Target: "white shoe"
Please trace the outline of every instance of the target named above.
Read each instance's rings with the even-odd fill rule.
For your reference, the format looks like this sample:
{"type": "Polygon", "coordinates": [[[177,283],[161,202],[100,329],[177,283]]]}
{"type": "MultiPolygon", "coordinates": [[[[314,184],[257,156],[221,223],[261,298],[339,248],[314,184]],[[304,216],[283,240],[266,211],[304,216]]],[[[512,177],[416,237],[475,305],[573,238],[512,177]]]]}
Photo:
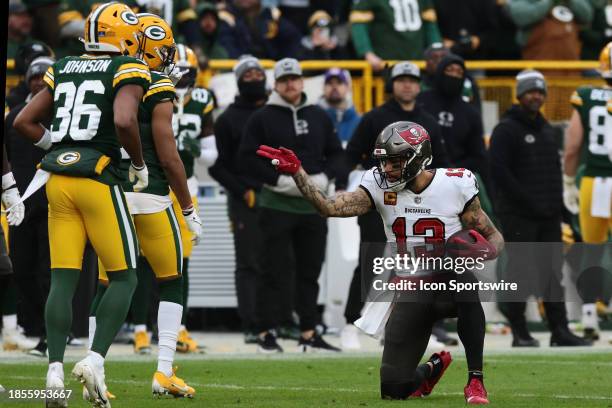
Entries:
{"type": "Polygon", "coordinates": [[[77,363],[72,371],[73,376],[83,384],[87,389],[87,394],[88,400],[92,403],[94,407],[101,408],[110,408],[111,406],[110,402],[107,396],[107,388],[105,384],[105,378],[104,371],[97,369],[90,361],[87,357],[77,363]]]}
{"type": "Polygon", "coordinates": [[[46,385],[46,390],[51,391],[52,398],[46,398],[46,408],[57,407],[68,407],[68,404],[65,391],[64,384],[63,373],[58,370],[49,369],[47,374],[46,385]],[[58,395],[54,398],[53,397],[54,395],[58,395]],[[57,393],[54,391],[58,391],[57,393]]]}
{"type": "Polygon", "coordinates": [[[23,328],[19,326],[14,329],[2,329],[3,350],[31,350],[37,345],[37,341],[29,340],[23,333],[23,328]]]}
{"type": "Polygon", "coordinates": [[[361,349],[361,344],[359,338],[359,329],[352,324],[347,324],[341,331],[340,335],[341,341],[341,348],[348,350],[357,350],[361,349]]]}

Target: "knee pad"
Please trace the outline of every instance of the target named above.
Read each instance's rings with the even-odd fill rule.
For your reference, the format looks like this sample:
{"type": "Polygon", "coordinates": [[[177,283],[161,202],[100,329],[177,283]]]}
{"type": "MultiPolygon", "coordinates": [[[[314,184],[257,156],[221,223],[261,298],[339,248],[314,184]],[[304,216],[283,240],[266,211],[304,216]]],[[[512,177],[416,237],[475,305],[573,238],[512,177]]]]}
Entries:
{"type": "Polygon", "coordinates": [[[182,276],[179,276],[178,278],[170,280],[159,281],[159,289],[160,301],[164,301],[169,302],[180,304],[182,305],[183,301],[182,280],[182,276]]]}

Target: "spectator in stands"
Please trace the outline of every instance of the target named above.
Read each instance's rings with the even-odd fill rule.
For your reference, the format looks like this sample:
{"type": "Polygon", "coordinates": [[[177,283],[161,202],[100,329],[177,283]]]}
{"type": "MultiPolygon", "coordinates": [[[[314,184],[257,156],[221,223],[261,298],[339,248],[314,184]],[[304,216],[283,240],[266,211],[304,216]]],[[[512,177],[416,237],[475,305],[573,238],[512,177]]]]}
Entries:
{"type": "MultiPolygon", "coordinates": [[[[18,48],[22,45],[32,41],[31,35],[32,27],[32,19],[25,5],[19,0],[10,0],[9,6],[8,13],[9,11],[7,33],[7,59],[15,59],[18,48]]],[[[11,74],[15,72],[7,72],[7,74],[11,74]]]]}
{"type": "Polygon", "coordinates": [[[484,142],[484,133],[482,119],[480,113],[475,107],[463,100],[462,96],[466,75],[464,60],[459,56],[452,54],[447,54],[437,66],[431,89],[420,93],[417,99],[421,106],[436,119],[440,129],[450,161],[457,167],[466,168],[486,179],[488,172],[488,167],[484,142]]]}
{"type": "MultiPolygon", "coordinates": [[[[495,6],[495,11],[497,24],[497,28],[493,34],[491,40],[492,45],[486,52],[486,59],[493,60],[517,60],[521,58],[521,52],[516,40],[517,28],[510,14],[507,4],[510,0],[497,0],[495,6]]],[[[500,74],[499,70],[491,70],[492,75],[500,74]]],[[[511,75],[502,72],[502,76],[511,75]]]]}
{"type": "Polygon", "coordinates": [[[495,45],[492,40],[497,27],[495,0],[465,0],[461,1],[451,0],[434,0],[435,7],[438,18],[438,25],[443,39],[444,45],[454,53],[466,59],[484,59],[488,50],[495,45]]]}
{"type": "Polygon", "coordinates": [[[337,172],[336,167],[342,158],[342,147],[330,119],[320,107],[308,104],[303,88],[302,70],[297,60],[286,58],[276,63],[274,71],[275,82],[274,91],[265,106],[253,114],[246,125],[241,151],[242,162],[246,169],[263,184],[259,201],[259,223],[261,230],[260,273],[257,279],[256,310],[259,326],[259,351],[269,353],[282,351],[276,340],[274,332],[281,314],[277,293],[283,277],[295,271],[295,309],[299,317],[301,334],[298,344],[302,351],[325,350],[340,351],[328,343],[314,330],[318,319],[317,300],[319,291],[318,280],[325,254],[327,230],[326,220],[320,217],[313,206],[303,199],[299,190],[291,177],[278,174],[268,161],[254,154],[261,144],[277,147],[283,146],[294,150],[301,160],[305,170],[323,191],[327,190],[330,180],[337,172]]]}
{"type": "Polygon", "coordinates": [[[327,12],[330,16],[335,16],[337,11],[337,0],[264,0],[265,6],[270,7],[278,7],[285,18],[289,20],[300,32],[302,34],[307,34],[309,30],[308,23],[311,16],[315,11],[320,10],[327,12]]]}
{"type": "MultiPolygon", "coordinates": [[[[376,139],[379,134],[387,125],[399,121],[410,121],[418,123],[424,127],[430,135],[433,154],[432,168],[450,166],[439,127],[434,118],[415,102],[420,91],[420,69],[409,61],[398,62],[392,69],[389,81],[393,97],[384,104],[364,114],[346,148],[345,155],[345,168],[336,184],[340,185],[347,184],[348,174],[356,168],[369,169],[377,165],[372,156],[376,139]]],[[[360,348],[356,327],[352,323],[359,318],[364,303],[363,288],[367,288],[372,275],[371,267],[373,258],[382,255],[382,245],[387,241],[380,216],[375,210],[358,217],[361,241],[359,263],[354,272],[349,291],[345,312],[347,324],[341,334],[342,346],[348,348],[360,348]]],[[[360,180],[359,173],[353,173],[349,179],[360,180]]],[[[348,183],[348,190],[352,189],[352,183],[348,183]]]]}
{"type": "Polygon", "coordinates": [[[601,50],[608,42],[612,41],[612,2],[605,0],[590,0],[593,10],[593,19],[591,25],[583,27],[580,33],[580,38],[583,44],[582,48],[581,59],[586,60],[597,60],[601,50]]]}
{"type": "Polygon", "coordinates": [[[589,0],[574,0],[563,2],[559,2],[548,0],[513,0],[508,3],[511,17],[519,29],[517,36],[517,41],[522,50],[522,58],[533,60],[576,60],[580,59],[581,42],[579,36],[579,26],[590,24],[593,17],[593,10],[589,0]]]}
{"type": "Polygon", "coordinates": [[[293,57],[297,56],[301,36],[299,32],[290,21],[283,18],[278,8],[263,8],[260,0],[234,0],[227,10],[220,11],[219,16],[221,20],[219,35],[219,42],[225,49],[231,58],[237,58],[245,54],[251,54],[258,58],[264,58],[277,60],[286,57],[293,57]]]}
{"type": "Polygon", "coordinates": [[[201,38],[201,43],[200,50],[207,59],[228,59],[228,53],[219,42],[219,34],[220,22],[217,8],[215,4],[207,1],[199,4],[197,8],[201,38]]]}
{"type": "Polygon", "coordinates": [[[302,38],[298,55],[299,60],[316,60],[339,59],[343,59],[345,56],[339,46],[337,37],[333,33],[333,21],[331,16],[326,12],[322,10],[317,10],[308,21],[309,33],[302,38]]]}
{"type": "Polygon", "coordinates": [[[546,100],[547,89],[544,77],[539,71],[526,70],[520,72],[517,77],[516,92],[519,102],[508,110],[493,131],[490,147],[491,174],[495,184],[497,213],[505,239],[508,263],[501,277],[507,282],[517,282],[518,291],[500,307],[510,323],[513,335],[512,347],[538,347],[540,343],[529,334],[525,318],[526,300],[530,294],[542,297],[548,325],[551,332],[550,346],[582,346],[591,344],[569,331],[561,281],[562,254],[561,245],[549,244],[561,242],[562,185],[560,155],[560,139],[553,128],[539,111],[546,100]]]}
{"type": "Polygon", "coordinates": [[[353,105],[352,100],[349,95],[350,89],[350,80],[348,71],[337,68],[331,68],[325,74],[325,80],[323,94],[318,104],[325,110],[332,121],[339,137],[343,144],[346,144],[351,137],[360,120],[360,116],[353,105]]]}
{"type": "MultiPolygon", "coordinates": [[[[422,76],[421,91],[425,91],[432,88],[434,85],[438,65],[443,58],[450,54],[450,50],[441,43],[434,43],[425,50],[425,71],[422,76]]],[[[465,71],[465,78],[462,89],[461,95],[463,100],[472,104],[480,113],[481,109],[480,91],[477,84],[477,83],[467,71],[465,71]]]]}
{"type": "Polygon", "coordinates": [[[228,194],[228,212],[232,224],[236,262],[235,280],[238,308],[246,343],[256,343],[255,297],[256,279],[259,270],[257,256],[260,250],[258,243],[261,235],[256,216],[256,203],[262,183],[239,166],[240,161],[238,150],[242,140],[246,124],[255,111],[264,105],[267,99],[266,79],[264,69],[256,58],[248,56],[239,61],[234,68],[239,92],[234,101],[217,119],[214,126],[215,137],[219,155],[215,163],[209,170],[210,175],[224,187],[228,194]]]}
{"type": "MultiPolygon", "coordinates": [[[[14,271],[14,277],[20,294],[24,320],[28,322],[27,330],[43,337],[32,353],[41,356],[46,356],[44,309],[49,288],[50,270],[50,257],[48,241],[48,228],[47,224],[48,206],[45,190],[41,189],[28,199],[24,220],[21,224],[10,229],[10,254],[14,271]]],[[[7,153],[18,189],[23,192],[32,180],[39,164],[47,151],[35,146],[19,134],[13,126],[14,119],[34,96],[46,87],[43,77],[47,70],[55,61],[50,57],[40,57],[33,60],[26,73],[25,80],[30,92],[25,101],[11,110],[6,118],[5,129],[7,153]]],[[[47,129],[51,123],[42,123],[47,129]]]]}
{"type": "Polygon", "coordinates": [[[53,48],[57,47],[59,44],[59,31],[58,18],[59,0],[22,0],[27,6],[33,19],[33,25],[32,34],[34,38],[43,39],[53,48]]]}
{"type": "MultiPolygon", "coordinates": [[[[15,68],[14,73],[20,76],[24,76],[31,62],[35,59],[42,56],[54,57],[54,53],[52,49],[42,42],[29,42],[22,45],[17,50],[14,61],[15,68]]],[[[21,80],[15,87],[11,89],[9,93],[6,97],[6,104],[9,110],[24,102],[31,90],[25,80],[21,80]]]]}
{"type": "Polygon", "coordinates": [[[359,58],[365,58],[376,71],[383,70],[385,60],[422,59],[424,50],[432,43],[441,41],[441,36],[437,24],[437,17],[431,0],[420,0],[412,2],[409,5],[405,2],[390,2],[386,0],[363,0],[354,2],[350,18],[352,26],[352,41],[359,58]]]}

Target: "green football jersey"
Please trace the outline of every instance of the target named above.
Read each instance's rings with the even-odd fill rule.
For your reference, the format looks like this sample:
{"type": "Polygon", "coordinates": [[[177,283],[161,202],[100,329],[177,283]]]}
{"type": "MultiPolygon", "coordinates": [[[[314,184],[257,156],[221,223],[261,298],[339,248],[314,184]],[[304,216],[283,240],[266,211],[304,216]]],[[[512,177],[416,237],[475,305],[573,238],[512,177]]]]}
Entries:
{"type": "Polygon", "coordinates": [[[173,127],[179,153],[185,167],[186,174],[188,178],[193,176],[194,170],[195,158],[200,157],[200,139],[202,135],[203,126],[214,107],[214,101],[211,93],[207,89],[201,88],[194,88],[190,93],[185,96],[182,108],[175,102],[173,121],[173,127]]]}
{"type": "Polygon", "coordinates": [[[129,56],[84,56],[62,58],[50,67],[44,76],[44,80],[54,99],[53,114],[50,130],[53,148],[70,146],[76,149],[81,146],[95,149],[111,158],[112,163],[118,165],[121,157],[120,146],[115,130],[113,105],[116,93],[123,85],[134,84],[148,90],[151,77],[148,67],[143,61],[129,56]]]}
{"type": "Polygon", "coordinates": [[[612,162],[610,159],[607,146],[612,145],[612,134],[609,130],[611,126],[612,117],[608,114],[606,105],[612,97],[612,88],[600,88],[585,86],[577,89],[571,96],[571,103],[580,115],[584,137],[585,151],[583,160],[585,165],[585,176],[594,177],[612,177],[612,162]]]}
{"type": "Polygon", "coordinates": [[[437,19],[432,0],[354,0],[350,17],[351,24],[356,25],[365,24],[367,28],[367,39],[357,33],[353,26],[353,35],[359,37],[355,43],[356,51],[360,56],[369,51],[374,51],[381,59],[419,59],[423,57],[423,51],[430,43],[441,40],[439,33],[435,34],[426,32],[426,23],[435,23],[437,19]],[[366,48],[371,44],[371,50],[366,48]]]}
{"type": "MultiPolygon", "coordinates": [[[[169,195],[169,185],[163,168],[162,167],[154,144],[152,124],[153,111],[156,105],[163,102],[173,101],[175,94],[174,86],[171,80],[165,75],[155,71],[151,71],[151,82],[149,88],[146,92],[140,105],[138,114],[140,135],[143,155],[149,174],[148,186],[140,192],[149,194],[164,195],[169,195]]],[[[126,160],[122,161],[122,169],[127,173],[131,161],[123,149],[123,156],[126,160]]],[[[133,192],[133,183],[127,182],[123,186],[124,191],[133,192]]]]}

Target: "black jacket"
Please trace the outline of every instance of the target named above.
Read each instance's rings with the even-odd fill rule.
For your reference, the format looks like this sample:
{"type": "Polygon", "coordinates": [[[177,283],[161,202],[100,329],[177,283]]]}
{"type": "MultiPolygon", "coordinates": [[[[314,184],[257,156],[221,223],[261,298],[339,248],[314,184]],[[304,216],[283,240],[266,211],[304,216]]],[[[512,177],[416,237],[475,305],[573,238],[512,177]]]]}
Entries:
{"type": "MultiPolygon", "coordinates": [[[[19,192],[23,194],[30,182],[33,178],[36,171],[36,167],[45,155],[46,151],[33,145],[32,142],[23,137],[17,132],[13,126],[14,120],[21,110],[25,107],[26,103],[21,103],[10,111],[5,120],[5,145],[7,150],[7,154],[19,192]]],[[[26,220],[34,213],[42,212],[45,216],[47,212],[47,201],[45,188],[41,188],[28,199],[25,204],[26,213],[26,220]]],[[[43,124],[48,128],[50,123],[43,124]]]]}
{"type": "Polygon", "coordinates": [[[339,184],[346,183],[349,172],[359,164],[365,169],[369,169],[379,164],[371,156],[374,149],[375,142],[380,132],[389,124],[399,121],[411,121],[419,124],[427,130],[430,136],[433,155],[432,168],[443,167],[449,167],[450,165],[444,143],[440,133],[440,129],[434,118],[422,108],[416,105],[413,111],[404,111],[397,101],[392,98],[384,104],[363,115],[359,124],[348,143],[345,152],[345,161],[342,174],[339,178],[339,184]]]}
{"type": "Polygon", "coordinates": [[[282,146],[294,151],[300,160],[305,171],[309,174],[325,173],[330,180],[335,177],[342,158],[342,146],[330,118],[324,110],[316,105],[309,105],[303,104],[296,108],[292,108],[274,92],[265,106],[253,114],[247,123],[245,132],[240,149],[241,163],[246,171],[261,182],[272,185],[276,185],[279,174],[270,163],[270,160],[257,156],[255,151],[262,143],[276,148],[282,146]]]}
{"type": "Polygon", "coordinates": [[[496,209],[498,213],[515,214],[534,218],[553,217],[560,217],[562,210],[562,178],[560,158],[560,139],[553,128],[539,112],[535,119],[531,119],[521,107],[515,105],[506,112],[501,121],[493,130],[490,146],[491,175],[494,183],[496,209]]]}
{"type": "Polygon", "coordinates": [[[447,56],[440,63],[437,70],[432,89],[419,94],[417,101],[422,107],[436,119],[440,129],[450,161],[457,167],[466,168],[476,172],[486,179],[488,171],[487,159],[483,136],[484,132],[482,119],[479,111],[474,107],[462,99],[461,95],[453,96],[445,95],[441,90],[441,82],[445,67],[457,61],[451,56],[447,56]]]}
{"type": "Polygon", "coordinates": [[[248,120],[259,107],[237,96],[235,100],[217,119],[214,125],[214,131],[218,153],[218,157],[214,165],[209,168],[209,174],[216,180],[233,196],[240,199],[242,198],[246,190],[251,189],[258,191],[261,187],[261,182],[248,173],[243,171],[239,165],[238,151],[243,137],[245,126],[248,120]]]}

